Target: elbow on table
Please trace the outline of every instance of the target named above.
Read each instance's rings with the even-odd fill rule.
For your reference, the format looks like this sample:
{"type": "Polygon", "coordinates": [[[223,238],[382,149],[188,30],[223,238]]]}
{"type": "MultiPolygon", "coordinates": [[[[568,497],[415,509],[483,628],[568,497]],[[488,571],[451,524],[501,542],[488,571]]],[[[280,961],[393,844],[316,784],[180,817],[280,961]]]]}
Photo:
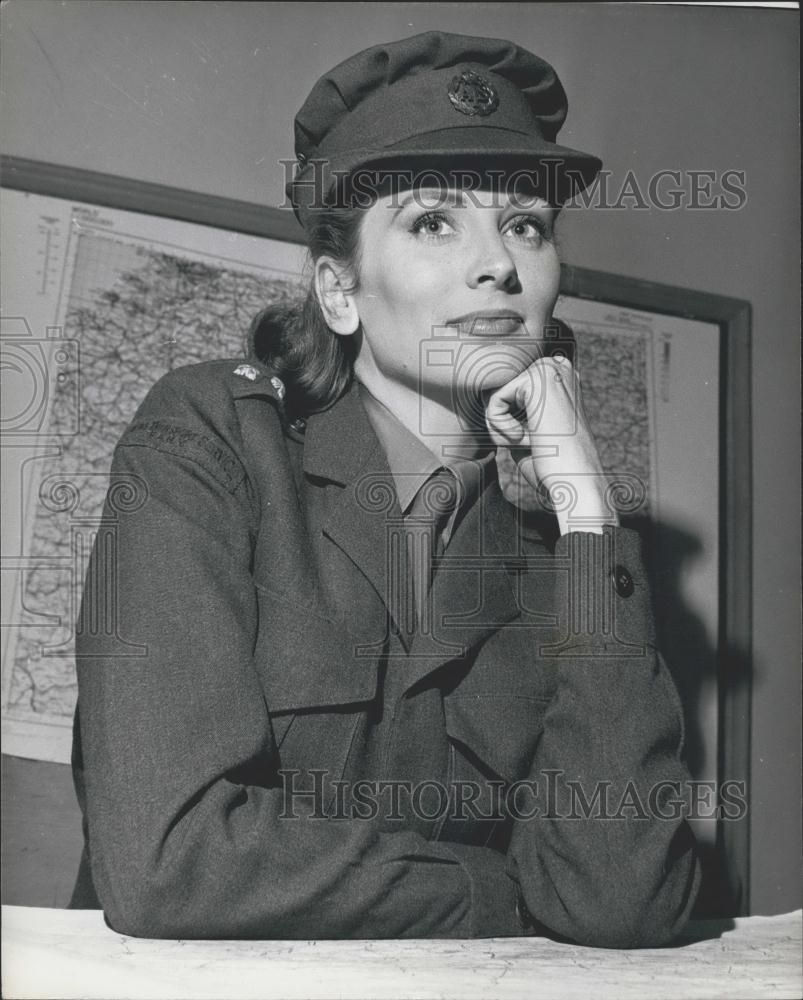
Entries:
{"type": "Polygon", "coordinates": [[[672,942],[684,928],[689,918],[698,892],[700,879],[699,867],[695,858],[686,872],[675,872],[658,890],[648,895],[639,895],[628,891],[599,893],[573,918],[571,938],[577,943],[585,946],[616,949],[630,949],[662,947],[672,942]]]}
{"type": "Polygon", "coordinates": [[[670,943],[678,934],[686,922],[685,916],[677,919],[667,915],[656,916],[640,912],[634,913],[608,910],[598,915],[587,914],[575,922],[571,938],[574,943],[588,947],[626,950],[661,947],[670,943]]]}
{"type": "Polygon", "coordinates": [[[231,868],[209,866],[202,871],[196,866],[166,865],[139,877],[118,877],[103,887],[98,886],[98,896],[109,925],[117,933],[136,938],[184,940],[309,938],[325,936],[326,928],[314,912],[297,907],[276,885],[260,884],[256,872],[251,880],[231,868]]]}
{"type": "Polygon", "coordinates": [[[117,933],[136,938],[169,939],[208,939],[227,935],[220,923],[224,916],[222,912],[215,913],[211,900],[212,893],[206,893],[204,885],[181,882],[174,876],[170,878],[166,872],[132,874],[131,870],[108,879],[105,885],[97,885],[98,896],[109,925],[117,933]]]}
{"type": "MultiPolygon", "coordinates": [[[[666,850],[647,845],[645,850],[617,851],[608,863],[597,868],[586,878],[571,880],[555,902],[556,919],[567,927],[566,936],[581,945],[619,949],[654,948],[669,944],[685,927],[697,898],[701,881],[701,867],[696,841],[686,823],[671,838],[666,850]]],[[[559,884],[553,877],[553,887],[559,884]]]]}
{"type": "Polygon", "coordinates": [[[532,885],[528,893],[534,905],[527,904],[536,931],[558,935],[563,939],[583,946],[616,949],[656,948],[666,945],[678,936],[687,923],[698,894],[701,878],[700,864],[695,850],[689,850],[672,864],[651,875],[642,871],[640,878],[637,863],[627,867],[622,863],[590,878],[564,881],[559,891],[555,879],[550,879],[549,887],[532,885]]]}
{"type": "Polygon", "coordinates": [[[112,929],[119,934],[136,938],[171,939],[212,937],[197,920],[197,915],[191,912],[194,908],[188,905],[182,913],[177,913],[175,903],[150,889],[141,887],[127,893],[124,901],[118,896],[107,902],[101,899],[107,921],[112,929]]]}

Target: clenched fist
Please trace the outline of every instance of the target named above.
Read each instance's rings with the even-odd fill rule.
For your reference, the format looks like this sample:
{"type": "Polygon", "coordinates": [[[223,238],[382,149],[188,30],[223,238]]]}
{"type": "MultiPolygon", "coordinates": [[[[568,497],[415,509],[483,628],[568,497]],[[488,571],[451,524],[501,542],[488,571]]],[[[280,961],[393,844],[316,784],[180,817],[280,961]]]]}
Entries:
{"type": "Polygon", "coordinates": [[[583,405],[580,380],[570,360],[564,357],[542,357],[491,395],[486,404],[486,423],[497,449],[497,464],[502,491],[509,501],[525,509],[541,508],[545,505],[556,512],[561,534],[571,531],[593,531],[601,534],[603,524],[618,525],[618,515],[608,498],[610,491],[583,405]]]}

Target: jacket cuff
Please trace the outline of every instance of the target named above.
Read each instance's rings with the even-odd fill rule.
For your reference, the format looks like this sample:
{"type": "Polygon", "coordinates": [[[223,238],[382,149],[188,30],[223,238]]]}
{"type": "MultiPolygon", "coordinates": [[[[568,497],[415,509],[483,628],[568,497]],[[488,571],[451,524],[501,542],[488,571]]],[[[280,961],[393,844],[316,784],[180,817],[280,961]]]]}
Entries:
{"type": "Polygon", "coordinates": [[[562,641],[544,653],[560,656],[643,656],[648,648],[655,646],[655,630],[649,583],[643,562],[641,538],[635,530],[605,524],[602,534],[587,532],[570,532],[561,536],[555,545],[556,571],[555,605],[562,641]]]}
{"type": "Polygon", "coordinates": [[[489,848],[449,842],[440,842],[457,860],[470,881],[471,903],[471,936],[480,938],[522,936],[526,933],[518,905],[519,892],[517,883],[507,871],[506,857],[489,848]]]}

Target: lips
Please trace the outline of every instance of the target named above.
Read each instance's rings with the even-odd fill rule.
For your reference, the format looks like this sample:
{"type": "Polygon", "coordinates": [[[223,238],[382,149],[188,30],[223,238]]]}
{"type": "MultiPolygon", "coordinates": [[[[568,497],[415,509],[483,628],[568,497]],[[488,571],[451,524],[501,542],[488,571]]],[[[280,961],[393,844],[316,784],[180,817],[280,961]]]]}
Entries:
{"type": "Polygon", "coordinates": [[[508,310],[487,310],[467,314],[448,321],[446,325],[457,329],[461,335],[469,337],[485,337],[494,338],[507,337],[522,330],[524,321],[520,313],[508,310]]]}

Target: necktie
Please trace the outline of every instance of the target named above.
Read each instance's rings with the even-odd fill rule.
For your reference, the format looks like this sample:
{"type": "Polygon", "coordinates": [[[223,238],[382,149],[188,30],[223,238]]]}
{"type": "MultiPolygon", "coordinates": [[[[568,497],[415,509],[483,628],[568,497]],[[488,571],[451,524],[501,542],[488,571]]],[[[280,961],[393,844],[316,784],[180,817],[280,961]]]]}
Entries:
{"type": "MultiPolygon", "coordinates": [[[[445,547],[444,532],[460,498],[459,482],[451,470],[442,467],[427,480],[418,491],[405,520],[406,534],[406,569],[405,576],[408,609],[414,608],[419,627],[430,629],[429,613],[425,603],[431,585],[434,568],[434,559],[442,555],[445,547]]],[[[408,628],[413,624],[408,611],[408,628]]]]}

